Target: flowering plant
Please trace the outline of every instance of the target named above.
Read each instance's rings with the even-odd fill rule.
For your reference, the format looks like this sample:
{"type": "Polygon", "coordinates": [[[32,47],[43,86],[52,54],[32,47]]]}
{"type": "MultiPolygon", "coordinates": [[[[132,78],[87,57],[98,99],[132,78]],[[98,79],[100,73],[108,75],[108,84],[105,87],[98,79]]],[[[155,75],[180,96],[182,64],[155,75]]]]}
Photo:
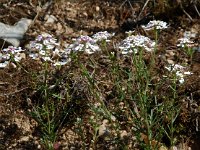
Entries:
{"type": "Polygon", "coordinates": [[[103,32],[99,32],[93,35],[92,38],[93,38],[95,42],[105,40],[107,42],[111,41],[107,38],[109,38],[115,35],[114,33],[111,34],[106,31],[101,31],[103,32]]]}
{"type": "Polygon", "coordinates": [[[80,36],[79,38],[75,39],[74,38],[74,43],[69,45],[67,49],[69,51],[84,51],[89,54],[91,54],[95,52],[100,50],[99,46],[97,45],[95,40],[88,36],[80,36]]]}
{"type": "Polygon", "coordinates": [[[186,67],[183,66],[178,64],[173,64],[175,65],[170,65],[167,67],[165,67],[168,71],[173,72],[175,72],[176,76],[179,81],[179,83],[182,83],[180,84],[184,83],[184,77],[185,75],[189,75],[194,74],[188,71],[186,71],[186,67]]]}
{"type": "Polygon", "coordinates": [[[122,54],[132,53],[133,52],[137,53],[138,52],[138,48],[140,47],[145,49],[147,51],[152,51],[154,49],[155,43],[155,42],[151,40],[147,37],[140,35],[133,35],[131,36],[130,36],[123,40],[119,47],[119,49],[123,50],[122,51],[122,54]]]}
{"type": "Polygon", "coordinates": [[[178,39],[178,43],[177,46],[180,47],[184,47],[182,48],[189,47],[190,47],[195,43],[189,39],[190,38],[185,37],[183,38],[178,39]]]}
{"type": "Polygon", "coordinates": [[[4,48],[0,53],[0,68],[5,68],[9,63],[10,62],[14,61],[17,62],[21,61],[22,57],[23,58],[21,54],[21,52],[25,51],[20,47],[9,46],[8,48],[4,48]]]}
{"type": "Polygon", "coordinates": [[[144,25],[141,27],[145,30],[150,30],[154,29],[159,30],[168,28],[167,23],[163,21],[157,20],[152,20],[154,21],[150,21],[146,26],[144,25]]]}
{"type": "Polygon", "coordinates": [[[68,62],[70,61],[70,57],[69,59],[68,56],[67,51],[60,49],[57,47],[61,44],[56,41],[58,40],[54,38],[50,35],[45,33],[45,34],[40,35],[36,37],[35,41],[30,42],[30,50],[29,57],[36,60],[41,59],[44,61],[46,61],[50,62],[55,66],[60,65],[64,65],[68,62]]]}

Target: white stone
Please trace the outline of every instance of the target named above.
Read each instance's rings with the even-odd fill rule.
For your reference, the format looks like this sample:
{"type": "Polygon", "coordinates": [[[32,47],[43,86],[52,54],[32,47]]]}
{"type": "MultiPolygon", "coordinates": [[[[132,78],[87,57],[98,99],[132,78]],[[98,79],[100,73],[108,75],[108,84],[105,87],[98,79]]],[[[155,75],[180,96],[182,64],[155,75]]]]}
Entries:
{"type": "Polygon", "coordinates": [[[22,141],[29,141],[29,136],[24,136],[19,140],[22,141]]]}
{"type": "Polygon", "coordinates": [[[57,22],[57,18],[55,16],[51,15],[46,15],[45,18],[46,21],[47,19],[46,24],[50,24],[48,23],[53,24],[56,20],[57,22]]]}
{"type": "Polygon", "coordinates": [[[20,40],[24,38],[23,37],[25,33],[28,29],[29,25],[31,24],[32,20],[25,18],[23,18],[13,26],[8,25],[0,22],[0,38],[12,44],[13,46],[18,47],[20,43],[19,39],[20,40]]]}
{"type": "Polygon", "coordinates": [[[174,64],[174,61],[169,59],[166,61],[170,64],[174,64]]]}
{"type": "Polygon", "coordinates": [[[97,12],[100,11],[100,7],[98,6],[96,6],[96,10],[97,12]]]}

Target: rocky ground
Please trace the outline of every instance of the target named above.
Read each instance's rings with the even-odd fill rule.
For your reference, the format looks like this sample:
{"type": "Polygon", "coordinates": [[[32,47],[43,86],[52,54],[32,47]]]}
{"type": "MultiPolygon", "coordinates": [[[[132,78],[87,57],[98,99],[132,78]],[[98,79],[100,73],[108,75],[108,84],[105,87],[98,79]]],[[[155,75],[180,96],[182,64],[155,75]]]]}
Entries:
{"type": "MultiPolygon", "coordinates": [[[[200,142],[199,135],[199,128],[200,88],[200,18],[195,10],[187,5],[183,5],[185,10],[179,9],[173,10],[174,14],[172,15],[163,8],[164,12],[160,10],[162,6],[152,9],[150,4],[144,7],[145,1],[120,1],[104,0],[100,1],[94,0],[80,0],[76,1],[72,0],[58,0],[46,2],[45,0],[38,1],[34,0],[24,1],[26,0],[1,0],[0,7],[0,22],[11,25],[13,25],[22,18],[32,19],[33,21],[21,42],[21,47],[26,47],[30,40],[34,40],[37,35],[44,33],[48,33],[52,35],[60,41],[63,47],[74,38],[83,35],[91,35],[99,31],[103,31],[114,32],[116,36],[113,39],[113,43],[115,44],[125,37],[125,31],[133,30],[153,38],[152,33],[143,31],[140,25],[147,24],[151,19],[156,19],[165,21],[169,24],[169,28],[164,31],[160,34],[159,41],[160,42],[158,55],[163,55],[163,63],[170,64],[179,62],[184,63],[188,63],[190,67],[189,69],[193,74],[187,77],[183,88],[179,89],[179,95],[185,93],[190,98],[182,100],[182,110],[179,119],[185,125],[187,130],[184,134],[186,139],[177,146],[179,150],[183,149],[185,150],[190,147],[194,150],[200,149],[198,143],[200,142]],[[192,61],[184,55],[182,50],[176,46],[176,41],[184,35],[185,31],[189,31],[196,34],[193,40],[197,44],[194,46],[196,49],[192,61]]],[[[31,107],[32,100],[28,96],[33,95],[32,87],[34,86],[29,75],[19,69],[10,67],[8,68],[0,69],[0,149],[42,149],[38,128],[38,124],[29,114],[31,107]]],[[[71,128],[67,126],[60,134],[59,143],[63,149],[69,149],[75,145],[78,150],[79,140],[77,136],[71,128]]],[[[28,59],[23,60],[25,69],[40,70],[38,63],[28,59]]]]}

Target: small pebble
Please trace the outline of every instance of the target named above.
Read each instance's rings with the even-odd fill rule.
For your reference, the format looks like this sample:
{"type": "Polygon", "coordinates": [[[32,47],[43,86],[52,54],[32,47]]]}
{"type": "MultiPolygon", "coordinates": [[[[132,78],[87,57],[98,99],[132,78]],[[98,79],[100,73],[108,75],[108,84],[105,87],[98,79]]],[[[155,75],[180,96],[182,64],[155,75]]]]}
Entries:
{"type": "Polygon", "coordinates": [[[98,6],[96,6],[96,11],[99,12],[100,11],[100,7],[98,6]]]}
{"type": "Polygon", "coordinates": [[[57,22],[57,18],[55,16],[51,15],[46,15],[45,18],[47,24],[52,23],[53,24],[56,20],[57,22]]]}
{"type": "Polygon", "coordinates": [[[166,61],[170,64],[174,64],[174,61],[169,59],[166,61]]]}

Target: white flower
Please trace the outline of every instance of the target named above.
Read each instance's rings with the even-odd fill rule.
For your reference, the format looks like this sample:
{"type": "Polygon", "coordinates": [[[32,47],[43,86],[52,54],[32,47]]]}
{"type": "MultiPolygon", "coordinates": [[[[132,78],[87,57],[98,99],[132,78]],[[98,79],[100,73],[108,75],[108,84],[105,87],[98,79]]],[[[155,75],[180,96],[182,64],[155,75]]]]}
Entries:
{"type": "Polygon", "coordinates": [[[38,35],[36,38],[36,41],[42,41],[43,37],[42,35],[38,35]]]}
{"type": "Polygon", "coordinates": [[[12,54],[24,51],[24,49],[23,51],[21,47],[8,46],[8,48],[5,48],[1,51],[12,54]]]}
{"type": "Polygon", "coordinates": [[[85,48],[85,52],[89,54],[91,54],[95,52],[100,50],[99,46],[90,44],[91,43],[88,43],[85,48]]]}
{"type": "Polygon", "coordinates": [[[20,55],[21,54],[16,54],[18,55],[14,55],[14,59],[16,62],[20,62],[22,58],[20,55]]]}
{"type": "Polygon", "coordinates": [[[59,62],[56,62],[52,65],[55,66],[60,66],[68,64],[67,63],[67,61],[63,62],[61,61],[57,61],[59,62]]]}
{"type": "Polygon", "coordinates": [[[35,60],[39,57],[39,54],[37,53],[30,53],[29,56],[30,57],[35,60]]]}
{"type": "Polygon", "coordinates": [[[78,38],[74,40],[78,43],[76,44],[87,43],[95,43],[95,42],[91,37],[87,36],[84,36],[82,35],[78,38]]]}
{"type": "Polygon", "coordinates": [[[167,67],[165,67],[168,71],[173,72],[176,74],[177,80],[179,80],[179,83],[182,83],[180,84],[184,83],[184,79],[185,75],[189,75],[194,74],[188,71],[185,71],[186,69],[187,68],[178,64],[173,64],[175,65],[170,65],[167,67]]]}
{"type": "MultiPolygon", "coordinates": [[[[30,49],[29,57],[30,57],[35,60],[40,59],[44,61],[47,61],[53,63],[52,59],[56,59],[58,62],[60,58],[69,59],[68,56],[69,52],[68,54],[66,50],[61,50],[58,48],[59,44],[57,41],[58,40],[54,38],[50,35],[45,33],[43,34],[38,36],[35,40],[35,41],[30,42],[30,47],[33,49],[30,49]]],[[[66,63],[59,63],[63,65],[66,63]]]]}
{"type": "Polygon", "coordinates": [[[173,70],[179,70],[183,71],[186,67],[182,66],[178,64],[176,64],[173,66],[173,70]]]}
{"type": "Polygon", "coordinates": [[[185,37],[183,38],[178,39],[179,43],[176,45],[179,47],[184,47],[182,48],[186,47],[190,47],[195,43],[189,39],[190,38],[185,37]]]}
{"type": "Polygon", "coordinates": [[[39,53],[40,55],[45,56],[46,55],[46,51],[44,50],[40,50],[39,53]]]}
{"type": "Polygon", "coordinates": [[[95,39],[94,41],[91,37],[87,36],[80,36],[80,37],[73,41],[76,41],[72,44],[70,44],[66,50],[67,51],[84,51],[89,54],[91,54],[97,51],[100,51],[100,49],[98,45],[96,44],[95,39]]]}
{"type": "Polygon", "coordinates": [[[179,79],[179,83],[182,84],[184,83],[184,78],[183,77],[179,79]]]}
{"type": "Polygon", "coordinates": [[[151,21],[145,26],[146,25],[142,25],[142,28],[145,30],[150,30],[155,29],[159,30],[168,28],[167,23],[163,21],[158,20],[155,20],[151,21]]]}
{"type": "Polygon", "coordinates": [[[178,64],[174,64],[172,65],[167,66],[169,67],[164,67],[169,71],[175,71],[179,70],[183,71],[185,68],[185,67],[178,64]]]}
{"type": "Polygon", "coordinates": [[[122,50],[122,54],[132,53],[133,52],[137,53],[138,50],[136,49],[140,48],[144,48],[147,51],[151,51],[153,50],[155,46],[155,42],[151,40],[147,37],[140,35],[133,35],[131,36],[130,36],[123,40],[119,46],[119,50],[120,49],[122,50]]]}
{"type": "Polygon", "coordinates": [[[36,41],[31,41],[30,43],[30,47],[33,48],[40,50],[44,49],[42,48],[48,49],[52,49],[56,46],[60,44],[58,42],[57,44],[57,39],[53,38],[50,34],[43,33],[45,34],[39,35],[37,36],[35,40],[36,41]]]}
{"type": "Polygon", "coordinates": [[[59,42],[58,44],[56,39],[51,37],[48,37],[44,39],[43,42],[44,45],[49,46],[49,45],[54,46],[59,45],[59,42]]]}
{"type": "Polygon", "coordinates": [[[52,61],[50,57],[46,56],[41,58],[45,61],[52,61]]]}
{"type": "Polygon", "coordinates": [[[192,75],[193,73],[188,71],[183,73],[185,74],[183,75],[192,75]]]}
{"type": "Polygon", "coordinates": [[[0,53],[0,63],[1,61],[0,66],[0,68],[3,68],[7,66],[9,62],[12,62],[13,60],[17,62],[21,61],[22,57],[20,56],[20,52],[25,51],[20,47],[9,46],[8,48],[4,48],[2,51],[2,53],[0,53]]]}
{"type": "Polygon", "coordinates": [[[37,43],[34,42],[36,41],[32,41],[30,44],[30,48],[34,48],[38,50],[42,50],[43,48],[43,44],[37,43]]]}
{"type": "Polygon", "coordinates": [[[45,45],[47,46],[44,48],[49,50],[54,48],[55,46],[56,45],[48,44],[50,45],[45,45]]]}
{"type": "Polygon", "coordinates": [[[69,55],[71,53],[71,49],[67,48],[66,47],[63,51],[64,54],[69,55]]]}
{"type": "Polygon", "coordinates": [[[9,60],[11,58],[10,54],[5,54],[1,57],[5,60],[9,60]]]}
{"type": "Polygon", "coordinates": [[[180,71],[176,71],[176,76],[180,78],[183,78],[184,76],[182,72],[180,71]]]}
{"type": "Polygon", "coordinates": [[[114,33],[111,34],[106,31],[102,31],[104,32],[99,32],[93,35],[92,38],[96,41],[94,42],[105,40],[107,42],[111,41],[107,39],[115,35],[114,33]]]}
{"type": "Polygon", "coordinates": [[[16,53],[19,53],[25,51],[20,47],[16,47],[15,50],[16,53]]]}

